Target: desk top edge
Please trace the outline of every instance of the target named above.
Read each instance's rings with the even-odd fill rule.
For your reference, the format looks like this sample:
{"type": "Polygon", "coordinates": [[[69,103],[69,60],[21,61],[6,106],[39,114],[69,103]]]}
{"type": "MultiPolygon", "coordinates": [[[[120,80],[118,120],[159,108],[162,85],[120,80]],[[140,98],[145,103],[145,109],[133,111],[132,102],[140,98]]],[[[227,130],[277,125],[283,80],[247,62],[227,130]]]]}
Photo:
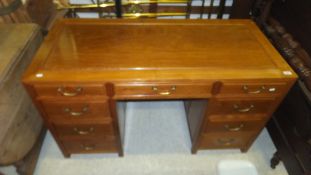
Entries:
{"type": "MultiPolygon", "coordinates": [[[[264,48],[271,57],[278,68],[272,71],[268,69],[263,71],[263,73],[269,72],[266,78],[296,78],[296,74],[294,72],[287,64],[265,37],[261,32],[253,21],[249,20],[196,20],[170,20],[162,19],[164,20],[141,19],[136,20],[130,19],[120,19],[116,20],[106,19],[101,20],[95,19],[63,19],[56,22],[52,29],[50,33],[45,40],[44,45],[40,49],[33,61],[33,62],[24,75],[23,82],[37,82],[52,81],[52,79],[37,79],[37,74],[41,72],[49,73],[49,71],[43,70],[41,66],[45,63],[50,51],[53,47],[53,44],[62,31],[66,25],[120,25],[146,25],[150,24],[155,25],[217,25],[243,25],[252,30],[252,32],[257,38],[258,42],[262,44],[264,48]],[[282,74],[283,71],[291,71],[292,75],[283,77],[282,74]]],[[[264,74],[262,77],[254,74],[254,78],[264,78],[265,76],[264,74]]],[[[243,71],[240,71],[240,76],[237,76],[237,78],[242,78],[243,71]]],[[[250,78],[252,75],[248,75],[243,78],[250,78]]],[[[249,73],[253,71],[245,71],[245,73],[249,73]]],[[[222,76],[225,74],[221,73],[218,75],[222,76]]],[[[193,79],[197,79],[200,77],[193,77],[193,79]]],[[[81,80],[84,77],[81,73],[81,80]]],[[[206,76],[207,75],[212,72],[207,72],[206,76]]],[[[177,70],[178,74],[181,70],[177,70]]],[[[220,77],[220,79],[224,79],[224,77],[220,77]]],[[[229,79],[233,79],[230,76],[229,79]]],[[[88,81],[87,79],[84,80],[88,81]]]]}

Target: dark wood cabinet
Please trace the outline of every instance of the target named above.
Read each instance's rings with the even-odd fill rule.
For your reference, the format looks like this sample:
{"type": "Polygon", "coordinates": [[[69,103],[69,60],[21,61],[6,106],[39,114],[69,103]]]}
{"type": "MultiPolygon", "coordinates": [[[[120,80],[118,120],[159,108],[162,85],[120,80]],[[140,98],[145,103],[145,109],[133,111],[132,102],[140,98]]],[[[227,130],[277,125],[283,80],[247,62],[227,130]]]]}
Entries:
{"type": "MultiPolygon", "coordinates": [[[[280,160],[283,162],[287,170],[290,175],[309,175],[311,172],[311,128],[311,100],[302,89],[303,83],[296,83],[287,96],[276,112],[267,126],[269,132],[277,148],[277,151],[273,157],[271,161],[271,166],[274,168],[280,160]]],[[[311,95],[308,91],[307,94],[311,95]]]]}
{"type": "Polygon", "coordinates": [[[271,5],[270,14],[267,21],[263,21],[263,27],[273,43],[284,57],[290,64],[299,76],[300,81],[293,86],[289,93],[274,114],[271,120],[268,122],[267,127],[273,141],[278,151],[272,156],[271,163],[272,169],[278,164],[281,159],[290,175],[311,175],[311,92],[310,94],[311,84],[310,74],[311,66],[311,59],[310,55],[311,51],[311,32],[311,1],[307,0],[274,0],[271,5]]]}

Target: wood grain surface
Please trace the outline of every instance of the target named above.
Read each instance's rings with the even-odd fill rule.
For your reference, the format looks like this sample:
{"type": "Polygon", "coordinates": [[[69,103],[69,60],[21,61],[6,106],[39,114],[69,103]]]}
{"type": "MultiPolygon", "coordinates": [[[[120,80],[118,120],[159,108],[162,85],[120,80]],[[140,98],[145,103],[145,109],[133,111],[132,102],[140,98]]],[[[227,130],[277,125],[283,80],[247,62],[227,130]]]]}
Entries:
{"type": "Polygon", "coordinates": [[[36,57],[34,63],[25,76],[24,82],[31,81],[94,81],[126,79],[155,79],[204,79],[208,77],[212,79],[245,78],[270,78],[295,77],[295,74],[284,76],[282,71],[292,71],[291,69],[277,52],[252,21],[248,20],[144,20],[73,20],[68,19],[59,21],[54,27],[36,57]]]}
{"type": "Polygon", "coordinates": [[[239,148],[243,152],[247,151],[288,91],[296,79],[296,75],[252,21],[248,20],[105,20],[65,19],[57,22],[50,32],[28,70],[24,75],[23,81],[29,93],[32,97],[65,157],[69,157],[73,153],[94,153],[114,151],[123,157],[124,128],[125,130],[124,115],[125,106],[119,104],[128,100],[168,100],[177,99],[184,100],[192,143],[191,152],[195,153],[200,149],[239,148]],[[99,127],[97,123],[101,123],[110,118],[109,128],[114,131],[109,133],[101,129],[95,133],[94,129],[99,127]],[[83,128],[81,134],[64,138],[69,132],[73,132],[75,127],[83,128]],[[56,116],[63,116],[64,110],[74,116],[61,118],[56,116]],[[98,105],[97,100],[106,100],[108,105],[98,105]],[[86,112],[84,107],[88,107],[90,111],[86,112]],[[64,121],[66,125],[58,125],[64,121]]]}

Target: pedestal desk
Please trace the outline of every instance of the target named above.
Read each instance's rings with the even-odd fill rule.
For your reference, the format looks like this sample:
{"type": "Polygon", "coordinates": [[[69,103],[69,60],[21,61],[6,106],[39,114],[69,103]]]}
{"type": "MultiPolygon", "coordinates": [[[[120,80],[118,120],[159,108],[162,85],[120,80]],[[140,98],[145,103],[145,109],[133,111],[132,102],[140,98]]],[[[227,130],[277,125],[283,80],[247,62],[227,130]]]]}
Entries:
{"type": "Polygon", "coordinates": [[[238,148],[243,152],[247,151],[296,79],[296,75],[251,20],[116,20],[64,19],[55,24],[23,77],[23,82],[26,88],[63,153],[66,158],[75,153],[88,153],[115,152],[123,156],[123,143],[125,130],[124,102],[131,100],[164,100],[179,99],[184,101],[192,144],[192,153],[196,153],[200,149],[238,148]]]}

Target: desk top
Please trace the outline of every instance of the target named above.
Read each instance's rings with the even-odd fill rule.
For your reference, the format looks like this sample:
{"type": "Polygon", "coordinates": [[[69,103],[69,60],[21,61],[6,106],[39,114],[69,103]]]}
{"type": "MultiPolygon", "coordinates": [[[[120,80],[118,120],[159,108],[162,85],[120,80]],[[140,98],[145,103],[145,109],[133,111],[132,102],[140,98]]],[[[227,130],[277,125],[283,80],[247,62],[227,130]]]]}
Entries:
{"type": "Polygon", "coordinates": [[[66,19],[57,22],[48,35],[25,76],[25,81],[39,82],[54,81],[92,81],[115,80],[147,80],[188,79],[192,80],[203,79],[268,78],[295,78],[295,74],[252,21],[248,20],[123,20],[66,19]]]}

